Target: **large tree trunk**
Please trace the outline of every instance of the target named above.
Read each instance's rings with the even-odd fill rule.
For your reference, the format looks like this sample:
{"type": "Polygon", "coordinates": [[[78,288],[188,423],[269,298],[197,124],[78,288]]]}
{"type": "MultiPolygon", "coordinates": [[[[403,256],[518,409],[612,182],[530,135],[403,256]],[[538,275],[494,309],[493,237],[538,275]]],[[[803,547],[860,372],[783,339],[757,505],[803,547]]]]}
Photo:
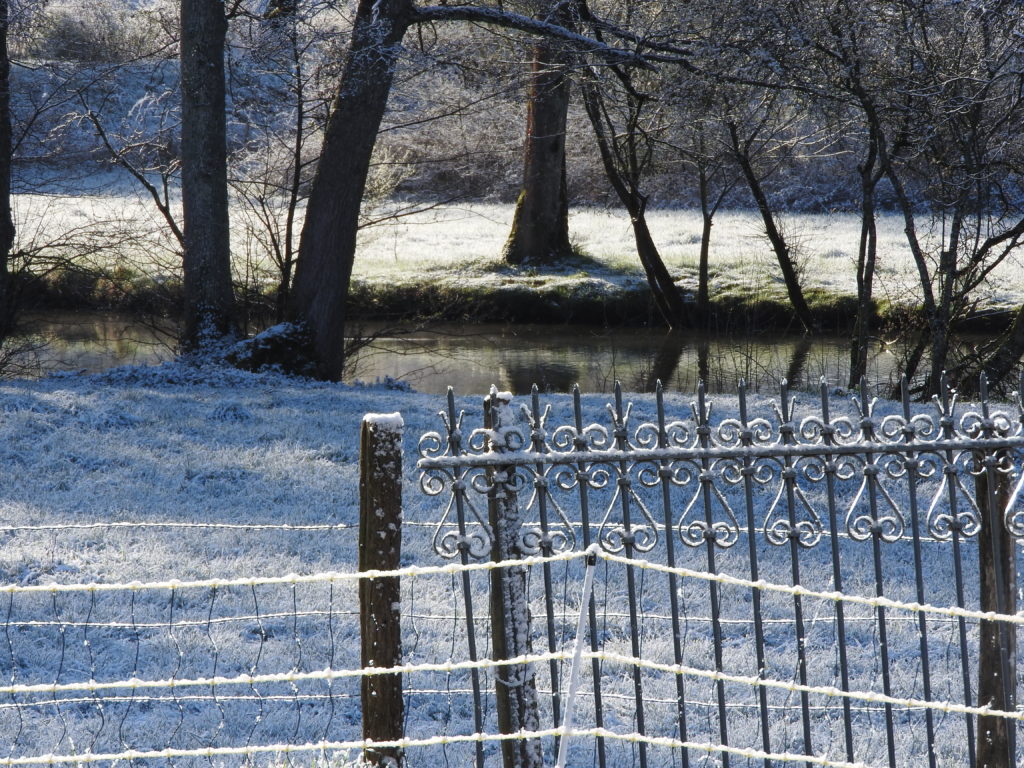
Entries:
{"type": "Polygon", "coordinates": [[[184,248],[183,258],[185,295],[183,344],[187,348],[197,348],[206,338],[231,335],[235,332],[236,315],[231,278],[226,153],[226,120],[224,50],[227,27],[223,3],[216,0],[180,0],[181,39],[180,43],[182,110],[182,193],[184,248]]]}
{"type": "Polygon", "coordinates": [[[360,206],[376,137],[385,110],[395,70],[399,46],[411,20],[413,8],[409,0],[360,0],[355,18],[351,45],[327,124],[319,164],[310,190],[292,293],[292,317],[307,326],[312,335],[320,378],[338,381],[343,372],[345,308],[354,257],[360,206]]]}
{"type": "Polygon", "coordinates": [[[568,205],[566,179],[565,137],[570,93],[570,86],[557,43],[542,41],[534,47],[527,113],[523,184],[517,203],[511,231],[504,250],[504,260],[511,264],[551,264],[572,254],[568,231],[568,205]]]}
{"type": "Polygon", "coordinates": [[[11,208],[12,139],[10,101],[10,66],[7,41],[9,22],[9,0],[0,0],[0,340],[7,336],[12,328],[15,314],[14,299],[10,284],[9,257],[14,244],[15,230],[11,208]]]}

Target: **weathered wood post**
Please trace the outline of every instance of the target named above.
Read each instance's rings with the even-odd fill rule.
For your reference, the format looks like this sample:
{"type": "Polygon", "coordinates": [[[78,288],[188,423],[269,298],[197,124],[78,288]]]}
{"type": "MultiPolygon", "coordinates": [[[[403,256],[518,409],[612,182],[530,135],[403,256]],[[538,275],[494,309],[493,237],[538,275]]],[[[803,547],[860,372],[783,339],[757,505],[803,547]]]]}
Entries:
{"type": "MultiPolygon", "coordinates": [[[[531,652],[525,566],[492,570],[490,599],[493,660],[511,659],[531,652]]],[[[538,703],[534,671],[529,664],[502,665],[495,669],[496,707],[500,734],[512,734],[521,730],[536,731],[539,727],[538,703]]],[[[492,558],[494,562],[521,558],[523,554],[520,539],[522,523],[515,486],[515,466],[498,466],[487,470],[491,491],[488,499],[489,520],[493,535],[492,558]]],[[[485,428],[490,430],[489,444],[492,451],[501,453],[521,447],[524,439],[515,426],[515,415],[510,405],[511,396],[492,387],[491,394],[484,402],[485,428]]],[[[505,740],[501,743],[504,768],[543,768],[543,759],[540,739],[505,740]]]]}
{"type": "MultiPolygon", "coordinates": [[[[1011,489],[1008,475],[1000,469],[1005,460],[1005,452],[987,453],[979,451],[975,453],[978,471],[975,481],[975,494],[981,520],[978,545],[979,557],[981,610],[1009,614],[1016,613],[1016,568],[1015,543],[1004,526],[1003,513],[1008,503],[1011,489]]],[[[1016,678],[1015,667],[1016,629],[1014,625],[1001,622],[981,621],[979,625],[978,704],[1005,711],[1014,711],[1016,702],[1016,678]]],[[[1015,739],[1012,730],[1015,724],[1001,717],[978,716],[978,731],[977,764],[979,768],[1012,768],[1015,764],[1015,739]]],[[[985,425],[976,437],[1003,437],[991,426],[985,425]]],[[[981,395],[984,418],[988,421],[986,381],[982,380],[981,395]]]]}
{"type": "MultiPolygon", "coordinates": [[[[360,462],[360,518],[358,568],[361,572],[371,570],[396,570],[400,567],[402,508],[402,439],[404,424],[400,414],[365,414],[362,424],[360,462]]],[[[402,662],[400,619],[400,579],[394,576],[360,580],[361,667],[395,667],[402,662]]],[[[363,738],[376,741],[393,741],[404,737],[404,708],[401,673],[364,676],[361,682],[363,738]]],[[[365,748],[362,759],[366,765],[382,768],[395,768],[405,765],[404,751],[398,747],[365,748]]]]}

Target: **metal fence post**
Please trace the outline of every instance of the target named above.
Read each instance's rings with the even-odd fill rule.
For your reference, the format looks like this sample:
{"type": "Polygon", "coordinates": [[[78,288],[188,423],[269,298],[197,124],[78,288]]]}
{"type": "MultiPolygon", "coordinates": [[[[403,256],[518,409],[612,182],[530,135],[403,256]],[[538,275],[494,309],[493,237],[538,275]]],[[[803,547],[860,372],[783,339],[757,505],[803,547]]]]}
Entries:
{"type": "MultiPolygon", "coordinates": [[[[360,516],[358,565],[360,572],[373,570],[384,571],[396,570],[400,567],[402,510],[402,438],[404,425],[400,414],[365,414],[362,424],[360,462],[360,516]]],[[[392,576],[360,580],[359,588],[362,667],[392,667],[402,664],[401,636],[400,579],[392,576]]],[[[402,674],[366,675],[361,680],[363,739],[378,741],[394,741],[404,737],[404,710],[402,674]]],[[[405,765],[404,751],[397,747],[369,747],[363,750],[363,762],[369,766],[393,768],[405,765]]]]}
{"type": "MultiPolygon", "coordinates": [[[[514,658],[530,653],[530,630],[525,566],[491,570],[491,609],[493,657],[496,661],[514,658]]],[[[539,711],[534,671],[529,664],[501,665],[495,669],[496,703],[499,731],[503,734],[513,734],[521,730],[534,731],[539,730],[539,711]]],[[[488,510],[494,540],[491,555],[494,562],[520,558],[522,554],[519,536],[522,523],[517,497],[516,468],[499,466],[488,470],[489,487],[488,510]]],[[[491,451],[499,453],[520,448],[524,438],[516,428],[514,414],[509,404],[510,397],[492,387],[491,394],[485,401],[484,416],[491,451]]],[[[541,740],[521,738],[501,741],[504,768],[543,768],[541,740]]]]}

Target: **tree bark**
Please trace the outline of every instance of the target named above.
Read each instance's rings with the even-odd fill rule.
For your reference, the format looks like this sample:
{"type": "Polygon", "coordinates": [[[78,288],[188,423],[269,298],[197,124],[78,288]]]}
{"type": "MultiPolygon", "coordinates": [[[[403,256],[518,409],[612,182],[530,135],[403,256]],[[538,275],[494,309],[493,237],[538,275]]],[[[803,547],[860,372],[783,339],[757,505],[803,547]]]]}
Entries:
{"type": "Polygon", "coordinates": [[[11,126],[10,93],[10,65],[7,41],[9,22],[9,0],[0,0],[0,341],[12,331],[15,315],[14,298],[10,283],[10,270],[9,261],[14,242],[15,232],[11,208],[12,133],[11,126]]]}
{"type": "Polygon", "coordinates": [[[565,147],[566,126],[570,96],[570,84],[564,70],[564,60],[556,43],[544,41],[534,47],[528,104],[524,160],[523,186],[517,201],[511,232],[504,248],[504,260],[510,264],[552,264],[572,254],[568,231],[568,208],[565,147]]]}
{"type": "Polygon", "coordinates": [[[343,372],[345,307],[354,259],[359,212],[374,145],[390,91],[402,38],[411,22],[414,9],[410,0],[360,0],[355,17],[351,44],[326,127],[320,159],[308,199],[292,291],[292,318],[305,324],[312,334],[320,379],[339,380],[343,372]]]}
{"type": "Polygon", "coordinates": [[[233,335],[236,329],[236,315],[231,276],[227,180],[226,123],[224,49],[227,27],[223,3],[216,0],[181,0],[180,12],[181,34],[180,48],[182,108],[182,196],[184,247],[183,260],[185,297],[183,346],[195,349],[209,338],[233,335]]]}

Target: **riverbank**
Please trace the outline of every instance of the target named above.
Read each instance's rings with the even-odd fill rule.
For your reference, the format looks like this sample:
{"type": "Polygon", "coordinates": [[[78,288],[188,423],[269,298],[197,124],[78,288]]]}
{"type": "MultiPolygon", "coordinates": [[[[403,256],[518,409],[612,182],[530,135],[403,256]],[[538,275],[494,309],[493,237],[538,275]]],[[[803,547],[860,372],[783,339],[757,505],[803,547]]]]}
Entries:
{"type": "MultiPolygon", "coordinates": [[[[660,324],[636,253],[628,218],[616,210],[591,208],[574,210],[569,221],[577,256],[552,267],[509,267],[499,256],[511,223],[512,206],[494,204],[445,205],[387,221],[361,232],[351,289],[350,316],[361,321],[584,324],[605,327],[656,326],[660,324]]],[[[757,214],[747,211],[723,211],[717,215],[711,245],[710,293],[716,333],[798,330],[774,256],[762,234],[757,214]]],[[[42,309],[108,309],[152,316],[170,316],[181,303],[180,269],[164,254],[160,261],[138,250],[120,251],[113,246],[84,264],[71,259],[25,286],[26,305],[42,309]]],[[[814,215],[787,215],[787,231],[812,313],[823,330],[844,333],[850,329],[856,306],[856,249],[860,220],[853,214],[814,215]]],[[[875,292],[878,326],[902,327],[921,300],[916,271],[897,216],[879,217],[879,250],[875,292]]],[[[695,303],[701,224],[698,213],[686,210],[654,210],[648,214],[650,227],[667,267],[690,304],[695,303]]],[[[1024,298],[1024,268],[1007,260],[976,293],[974,308],[962,330],[991,333],[1004,328],[1024,298]]],[[[254,328],[271,321],[275,265],[250,254],[235,265],[244,305],[254,328]]],[[[245,232],[235,231],[233,243],[245,244],[245,232]]]]}

